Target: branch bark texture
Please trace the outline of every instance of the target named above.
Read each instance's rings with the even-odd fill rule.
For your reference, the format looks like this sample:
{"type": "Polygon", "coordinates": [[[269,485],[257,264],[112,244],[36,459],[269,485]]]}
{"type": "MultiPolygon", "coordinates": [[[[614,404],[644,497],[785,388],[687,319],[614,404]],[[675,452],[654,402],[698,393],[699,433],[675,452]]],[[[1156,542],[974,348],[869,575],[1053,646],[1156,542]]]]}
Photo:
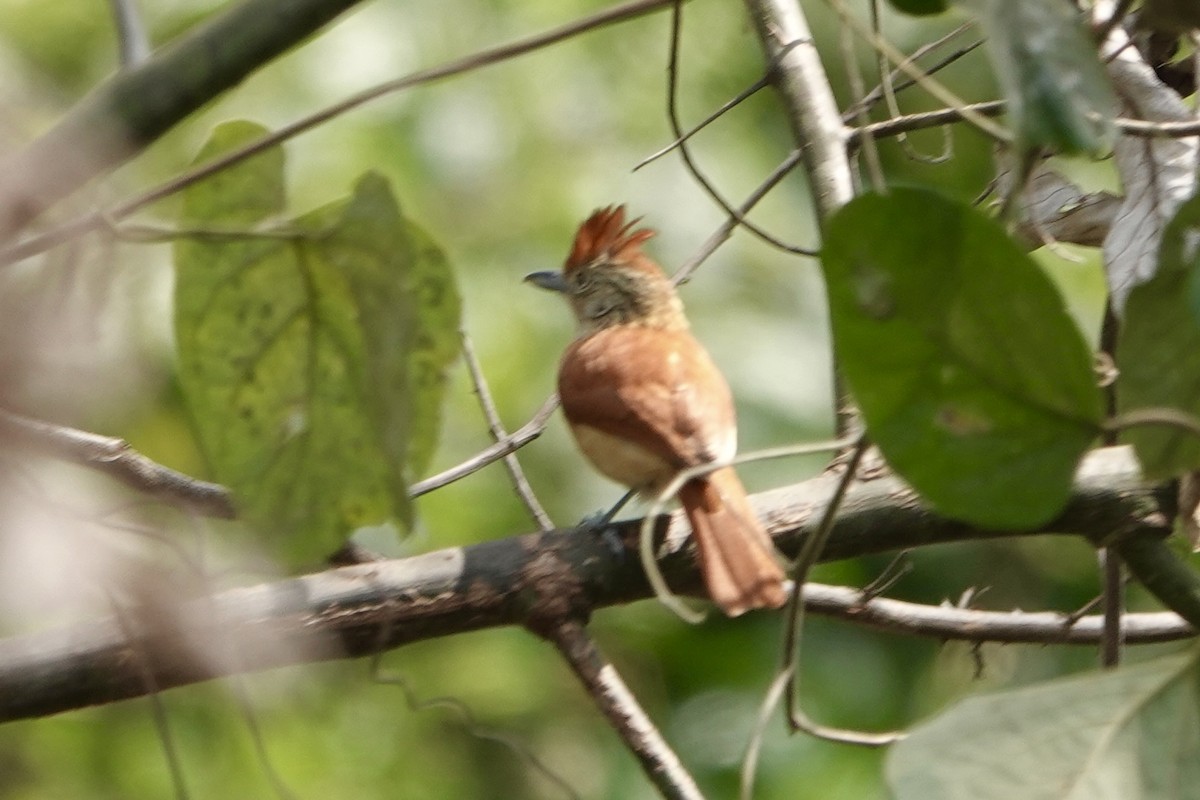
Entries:
{"type": "Polygon", "coordinates": [[[848,132],[842,121],[831,87],[802,10],[797,0],[747,0],[747,6],[788,115],[796,141],[801,149],[821,223],[854,196],[854,189],[846,144],[848,132]]]}
{"type": "MultiPolygon", "coordinates": [[[[524,625],[544,635],[565,620],[584,620],[597,609],[645,598],[651,594],[637,555],[640,519],[615,524],[603,534],[584,529],[525,535],[401,559],[348,566],[277,582],[184,599],[171,607],[156,606],[57,630],[0,640],[0,721],[42,716],[232,674],[322,660],[359,657],[421,640],[503,625],[524,625]]],[[[982,531],[932,513],[898,478],[886,477],[852,486],[822,558],[832,560],[935,543],[1014,535],[1012,531],[982,531]]],[[[1166,522],[1161,510],[1174,501],[1170,487],[1145,487],[1130,450],[1111,448],[1092,453],[1081,468],[1072,501],[1058,519],[1039,532],[1084,535],[1103,530],[1132,542],[1135,537],[1161,538],[1166,522]]],[[[792,555],[813,531],[835,485],[837,476],[826,475],[754,497],[755,507],[782,550],[792,555]]],[[[685,522],[676,515],[661,517],[657,530],[662,571],[673,591],[697,595],[703,592],[685,522]]],[[[843,603],[842,617],[855,605],[843,603]]]]}
{"type": "Polygon", "coordinates": [[[567,621],[548,634],[602,713],[638,760],[648,778],[663,797],[669,800],[703,800],[703,796],[692,777],[637,701],[612,664],[603,655],[582,625],[574,621],[567,621]]]}

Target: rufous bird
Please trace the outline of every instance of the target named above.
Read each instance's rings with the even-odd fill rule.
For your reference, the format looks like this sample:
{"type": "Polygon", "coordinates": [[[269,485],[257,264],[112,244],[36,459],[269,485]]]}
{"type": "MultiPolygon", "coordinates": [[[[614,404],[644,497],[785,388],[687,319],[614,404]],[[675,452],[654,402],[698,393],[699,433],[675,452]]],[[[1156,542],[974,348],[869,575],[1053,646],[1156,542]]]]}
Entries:
{"type": "MultiPolygon", "coordinates": [[[[656,497],[683,469],[732,460],[737,448],[736,414],[728,384],[702,345],[691,334],[681,301],[668,277],[641,249],[654,231],[636,228],[637,220],[626,222],[624,206],[599,209],[581,225],[562,271],[535,272],[525,278],[537,286],[564,294],[579,323],[578,334],[562,356],[558,377],[558,391],[565,417],[581,451],[601,473],[649,498],[656,497]]],[[[730,617],[755,608],[779,608],[786,600],[785,577],[770,539],[758,521],[734,468],[725,466],[685,482],[677,495],[693,530],[707,591],[715,603],[730,617]]]]}

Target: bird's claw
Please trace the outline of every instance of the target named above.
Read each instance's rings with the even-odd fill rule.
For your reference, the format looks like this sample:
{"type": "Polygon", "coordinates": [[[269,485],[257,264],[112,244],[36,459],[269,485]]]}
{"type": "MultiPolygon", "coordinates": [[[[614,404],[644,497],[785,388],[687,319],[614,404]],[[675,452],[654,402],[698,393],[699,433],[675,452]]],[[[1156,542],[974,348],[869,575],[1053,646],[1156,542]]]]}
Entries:
{"type": "Polygon", "coordinates": [[[582,530],[600,539],[614,555],[620,555],[624,553],[625,547],[616,527],[612,523],[613,514],[610,510],[597,512],[583,518],[578,525],[578,529],[582,530]]]}

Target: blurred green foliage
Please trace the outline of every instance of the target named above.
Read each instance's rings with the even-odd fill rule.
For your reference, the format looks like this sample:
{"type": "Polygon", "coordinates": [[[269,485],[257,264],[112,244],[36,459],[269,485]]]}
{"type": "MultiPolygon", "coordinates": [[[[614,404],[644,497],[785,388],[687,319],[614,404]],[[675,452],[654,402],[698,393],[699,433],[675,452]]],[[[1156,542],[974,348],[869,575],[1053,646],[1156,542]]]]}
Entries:
{"type": "MultiPolygon", "coordinates": [[[[367,169],[386,174],[414,219],[451,255],[464,295],[464,316],[506,426],[516,429],[552,391],[557,357],[572,334],[566,311],[521,284],[524,273],[560,264],[575,224],[595,207],[622,201],[662,233],[649,249],[669,268],[689,258],[724,217],[671,154],[634,173],[631,166],[672,139],[664,117],[668,18],[657,13],[457,78],[378,100],[288,143],[293,216],[327,204],[367,169]]],[[[140,700],[0,727],[0,798],[159,798],[173,793],[163,741],[170,741],[192,798],[279,797],[272,775],[299,798],[556,798],[563,795],[510,749],[468,729],[447,709],[410,710],[399,687],[372,682],[367,663],[317,665],[169,692],[159,697],[169,736],[157,729],[152,701],[140,700]]],[[[220,121],[245,117],[275,128],[366,86],[563,23],[598,4],[544,0],[457,0],[416,4],[395,1],[366,4],[174,130],[83,200],[123,197],[178,173],[220,121]]],[[[823,291],[816,262],[781,253],[739,232],[682,289],[695,328],[726,372],[739,402],[742,451],[827,436],[831,427],[830,362],[823,291]]],[[[733,797],[745,737],[780,656],[776,619],[761,615],[688,627],[652,602],[599,613],[592,627],[628,682],[711,797],[733,797]]],[[[466,704],[484,729],[511,737],[589,798],[629,800],[654,796],[633,760],[607,729],[554,651],[522,630],[498,630],[412,645],[383,658],[383,669],[403,674],[419,699],[450,695],[466,704]]],[[[811,715],[834,724],[882,729],[904,726],[968,691],[1041,678],[1095,660],[1085,649],[984,648],[982,678],[966,649],[874,634],[846,624],[813,619],[806,638],[804,696],[811,715]]],[[[167,246],[121,242],[102,274],[138,297],[129,314],[116,315],[112,298],[101,304],[98,320],[125,324],[113,348],[134,378],[74,374],[64,420],[126,437],[146,455],[191,474],[204,473],[172,375],[167,246]]],[[[22,130],[5,137],[27,139],[116,65],[116,49],[103,4],[2,1],[0,49],[22,130]]],[[[1097,592],[1093,555],[1077,541],[1044,540],[930,548],[912,555],[913,569],[889,593],[934,604],[980,586],[983,606],[1074,609],[1097,592]]],[[[761,54],[740,4],[696,0],[686,6],[680,106],[686,120],[697,120],[760,76],[761,54]]],[[[761,799],[866,800],[883,796],[880,753],[785,735],[772,724],[758,782],[761,799]]],[[[526,532],[532,525],[498,465],[417,501],[417,532],[391,552],[415,552],[526,532]]],[[[791,134],[771,92],[761,92],[692,141],[695,156],[730,199],[740,199],[792,149],[791,134]]],[[[553,519],[566,525],[610,503],[619,491],[586,469],[558,421],[520,456],[553,519]]],[[[988,143],[971,131],[955,129],[953,160],[940,166],[910,158],[894,141],[879,145],[887,174],[971,199],[989,180],[988,143]]],[[[430,473],[459,462],[491,441],[461,365],[451,377],[442,443],[430,473]]],[[[816,243],[804,179],[792,176],[755,210],[756,221],[796,244],[816,243]]],[[[1081,319],[1096,320],[1102,282],[1095,264],[1043,252],[1081,319]]],[[[211,2],[142,3],[154,41],[160,43],[211,11],[211,2]]],[[[843,105],[849,101],[830,10],[809,2],[812,23],[843,105]]],[[[750,465],[743,472],[752,489],[802,480],[821,466],[811,461],[750,465]]],[[[942,74],[951,87],[971,100],[991,96],[977,52],[942,74]]],[[[860,585],[880,574],[888,557],[819,567],[814,579],[860,585]]],[[[889,31],[907,49],[946,31],[956,19],[896,23],[889,31]]],[[[142,223],[168,224],[179,202],[170,198],[140,217],[142,223]]],[[[941,150],[943,134],[932,130],[908,138],[922,153],[941,150]]],[[[930,108],[931,100],[906,91],[905,110],[930,108]]],[[[181,540],[193,541],[196,524],[178,524],[181,540]]]]}

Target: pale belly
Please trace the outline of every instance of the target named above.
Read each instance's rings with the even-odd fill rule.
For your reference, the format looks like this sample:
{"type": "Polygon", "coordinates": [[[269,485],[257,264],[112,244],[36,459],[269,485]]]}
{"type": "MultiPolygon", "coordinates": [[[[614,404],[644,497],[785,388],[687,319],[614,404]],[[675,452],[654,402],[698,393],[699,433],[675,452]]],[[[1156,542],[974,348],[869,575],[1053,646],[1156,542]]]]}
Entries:
{"type": "Polygon", "coordinates": [[[672,465],[650,451],[625,439],[618,438],[586,425],[572,425],[571,429],[580,449],[601,473],[617,482],[645,493],[659,490],[674,477],[676,470],[672,465]]]}

